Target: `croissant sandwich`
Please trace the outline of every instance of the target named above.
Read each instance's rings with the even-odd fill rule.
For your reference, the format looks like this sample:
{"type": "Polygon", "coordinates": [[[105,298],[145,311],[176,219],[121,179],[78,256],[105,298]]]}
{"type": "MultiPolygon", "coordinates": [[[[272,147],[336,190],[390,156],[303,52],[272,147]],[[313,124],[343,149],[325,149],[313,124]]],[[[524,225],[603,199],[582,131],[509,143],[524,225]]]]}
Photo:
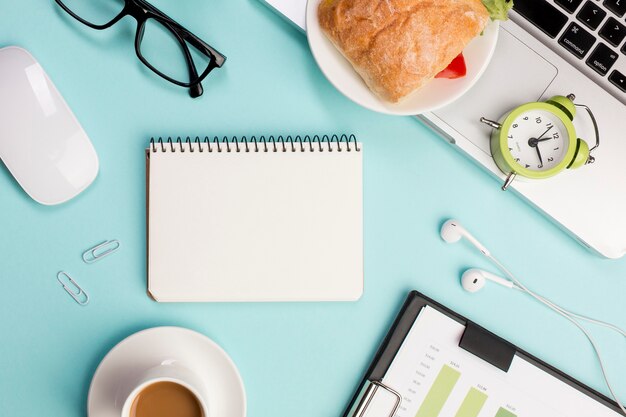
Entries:
{"type": "Polygon", "coordinates": [[[431,80],[458,56],[469,42],[483,31],[490,18],[501,18],[496,14],[505,14],[513,3],[505,0],[479,0],[322,0],[318,9],[318,17],[321,28],[332,42],[351,63],[372,91],[387,101],[397,102],[431,80]],[[497,9],[495,14],[492,6],[494,2],[497,9]]]}

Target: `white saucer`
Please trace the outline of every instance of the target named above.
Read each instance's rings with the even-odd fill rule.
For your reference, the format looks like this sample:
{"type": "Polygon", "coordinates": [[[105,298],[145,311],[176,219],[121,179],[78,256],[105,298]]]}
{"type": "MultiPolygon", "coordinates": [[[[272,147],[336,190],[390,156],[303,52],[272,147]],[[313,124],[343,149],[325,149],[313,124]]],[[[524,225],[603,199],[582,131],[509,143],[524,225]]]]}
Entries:
{"type": "Polygon", "coordinates": [[[491,59],[497,42],[499,25],[497,21],[489,23],[482,34],[473,39],[463,50],[467,68],[466,76],[456,79],[434,79],[396,104],[382,100],[370,90],[362,79],[349,62],[335,47],[322,31],[317,16],[318,5],[323,0],[308,0],[306,14],[306,29],[309,46],[318,65],[326,77],[337,90],[356,103],[364,107],[377,112],[396,115],[415,115],[434,110],[444,106],[459,98],[476,83],[486,68],[491,59]]]}
{"type": "Polygon", "coordinates": [[[120,417],[124,399],[116,398],[125,381],[140,373],[165,361],[176,361],[197,373],[204,381],[207,387],[210,417],[246,417],[246,398],[243,383],[235,365],[223,349],[204,335],[187,329],[176,327],[155,327],[138,332],[126,338],[109,351],[98,367],[91,382],[88,399],[88,417],[120,417]]]}

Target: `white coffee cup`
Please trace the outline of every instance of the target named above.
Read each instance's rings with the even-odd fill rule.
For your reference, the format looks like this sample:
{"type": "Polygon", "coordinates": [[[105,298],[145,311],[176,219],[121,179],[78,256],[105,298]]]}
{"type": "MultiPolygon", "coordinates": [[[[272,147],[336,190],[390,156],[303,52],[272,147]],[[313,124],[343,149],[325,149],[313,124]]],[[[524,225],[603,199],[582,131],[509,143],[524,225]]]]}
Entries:
{"type": "Polygon", "coordinates": [[[190,391],[196,398],[201,408],[203,417],[210,417],[209,411],[207,391],[204,383],[200,377],[196,374],[176,361],[164,361],[161,364],[149,369],[135,377],[120,394],[119,398],[123,401],[121,417],[130,417],[131,408],[135,399],[146,387],[159,382],[172,382],[180,385],[190,391]]]}

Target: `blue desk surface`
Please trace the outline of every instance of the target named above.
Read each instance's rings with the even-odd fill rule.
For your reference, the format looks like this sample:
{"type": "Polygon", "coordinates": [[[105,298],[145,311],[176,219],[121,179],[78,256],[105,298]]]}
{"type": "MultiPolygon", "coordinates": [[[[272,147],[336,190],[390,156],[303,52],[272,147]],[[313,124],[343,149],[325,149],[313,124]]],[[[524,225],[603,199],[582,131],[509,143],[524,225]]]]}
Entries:
{"type": "MultiPolygon", "coordinates": [[[[460,220],[533,289],[570,308],[626,327],[626,260],[608,261],[593,256],[512,193],[502,193],[497,182],[415,119],[377,115],[357,106],[333,89],[315,65],[304,36],[255,0],[219,0],[155,1],[156,5],[229,56],[225,67],[208,77],[203,98],[191,100],[184,89],[169,85],[145,69],[135,57],[133,42],[135,23],[130,17],[105,32],[94,31],[65,16],[53,1],[0,1],[0,46],[19,45],[29,49],[45,68],[89,134],[101,159],[101,170],[95,183],[75,200],[61,206],[43,207],[26,196],[3,166],[0,175],[0,416],[85,416],[88,387],[95,368],[111,346],[137,330],[160,325],[177,325],[200,331],[219,343],[237,363],[247,389],[249,416],[336,416],[342,411],[408,291],[415,287],[606,394],[592,349],[575,327],[522,294],[493,285],[472,296],[459,287],[459,273],[471,265],[496,270],[467,245],[446,246],[438,237],[439,224],[451,216],[460,220]],[[364,145],[365,293],[356,303],[219,304],[158,304],[146,297],[144,149],[152,135],[295,133],[354,132],[364,145]],[[93,301],[84,309],[73,302],[57,283],[54,275],[61,269],[68,271],[89,291],[93,301]],[[118,238],[123,246],[117,254],[94,265],[85,265],[80,257],[83,250],[107,238],[118,238]]],[[[623,338],[595,328],[618,393],[626,400],[626,351],[623,338]]]]}

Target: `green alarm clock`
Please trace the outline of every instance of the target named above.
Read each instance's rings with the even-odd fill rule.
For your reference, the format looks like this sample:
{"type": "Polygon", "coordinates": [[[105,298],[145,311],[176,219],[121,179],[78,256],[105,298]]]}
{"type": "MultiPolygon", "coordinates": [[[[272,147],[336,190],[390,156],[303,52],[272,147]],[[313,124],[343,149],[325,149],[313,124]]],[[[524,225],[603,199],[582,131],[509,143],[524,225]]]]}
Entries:
{"type": "Polygon", "coordinates": [[[530,102],[515,108],[504,115],[496,122],[483,117],[480,121],[494,128],[491,136],[490,145],[492,156],[497,166],[507,177],[502,188],[504,191],[517,176],[529,179],[545,179],[556,175],[568,169],[575,169],[595,161],[591,154],[599,145],[599,134],[597,124],[592,112],[587,106],[573,103],[575,96],[571,94],[567,96],[555,96],[543,102],[530,102]],[[591,119],[596,133],[596,145],[590,149],[588,143],[578,137],[573,122],[576,113],[576,106],[585,108],[591,119]]]}

